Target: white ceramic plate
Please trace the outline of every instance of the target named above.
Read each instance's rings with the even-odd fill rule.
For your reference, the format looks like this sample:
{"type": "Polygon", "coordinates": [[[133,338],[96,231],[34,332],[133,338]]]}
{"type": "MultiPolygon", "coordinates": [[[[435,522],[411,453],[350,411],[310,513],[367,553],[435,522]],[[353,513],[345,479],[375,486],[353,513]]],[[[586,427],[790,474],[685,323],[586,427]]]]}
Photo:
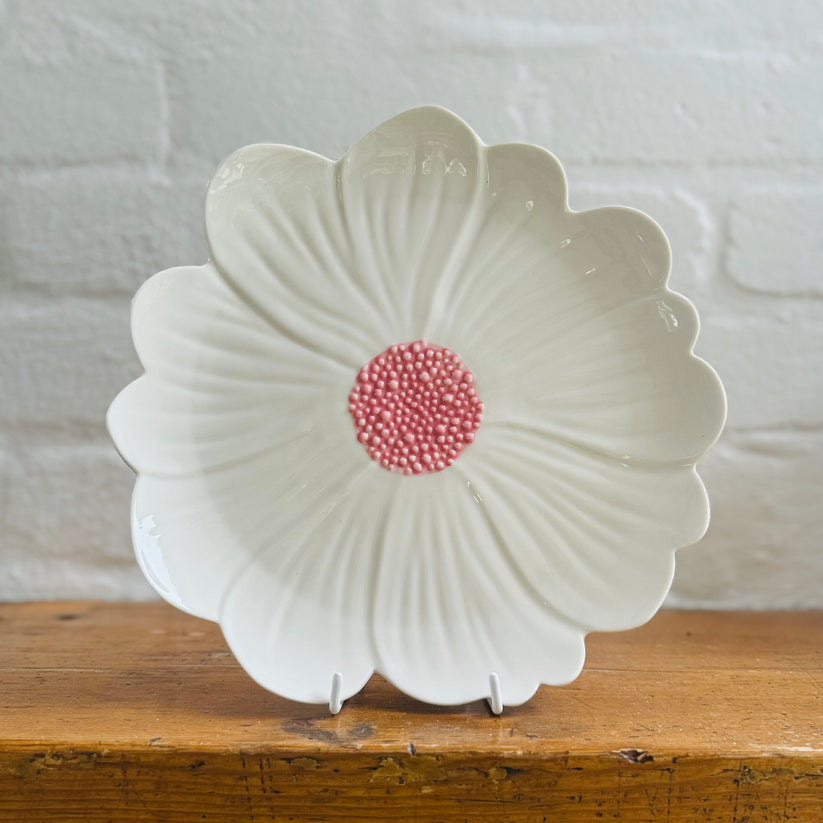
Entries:
{"type": "Polygon", "coordinates": [[[131,330],[146,374],[123,390],[109,409],[108,426],[121,455],[138,473],[133,502],[133,533],[138,562],[155,590],[177,607],[220,624],[237,659],[260,685],[296,701],[341,703],[378,671],[406,693],[430,703],[452,704],[490,697],[495,707],[525,702],[541,684],[567,684],[582,670],[586,632],[633,628],[652,617],[673,580],[675,549],[699,540],[708,525],[708,501],[694,465],[717,438],[726,415],[723,389],[712,368],[691,353],[699,322],[691,303],[666,288],[671,252],[661,229],[643,213],[624,208],[569,212],[563,170],[551,153],[527,144],[485,146],[461,119],[438,107],[407,111],[374,129],[337,163],[297,148],[271,144],[243,147],[221,164],[206,194],[206,225],[212,259],[207,265],[166,270],[146,281],[134,300],[131,330]]]}

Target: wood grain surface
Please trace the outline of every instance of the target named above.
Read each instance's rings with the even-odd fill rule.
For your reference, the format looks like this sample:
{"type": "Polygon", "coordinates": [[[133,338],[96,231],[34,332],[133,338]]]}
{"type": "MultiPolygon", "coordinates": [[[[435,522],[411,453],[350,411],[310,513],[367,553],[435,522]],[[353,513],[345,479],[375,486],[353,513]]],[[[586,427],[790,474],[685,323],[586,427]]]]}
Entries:
{"type": "Polygon", "coordinates": [[[161,604],[43,603],[0,605],[0,821],[371,821],[558,821],[578,823],[601,820],[727,823],[823,822],[823,613],[662,612],[646,626],[631,632],[590,635],[584,673],[569,687],[541,689],[531,702],[493,717],[484,702],[446,708],[429,706],[407,698],[378,676],[334,718],[322,707],[297,704],[266,693],[238,667],[215,626],[161,604]]]}

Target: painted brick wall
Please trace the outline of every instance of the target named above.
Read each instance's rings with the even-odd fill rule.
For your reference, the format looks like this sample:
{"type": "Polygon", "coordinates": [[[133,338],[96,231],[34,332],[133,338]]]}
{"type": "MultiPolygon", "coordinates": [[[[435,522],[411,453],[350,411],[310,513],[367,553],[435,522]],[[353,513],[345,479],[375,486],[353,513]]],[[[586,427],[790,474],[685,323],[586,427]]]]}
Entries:
{"type": "Polygon", "coordinates": [[[670,604],[729,608],[823,606],[823,274],[823,7],[818,0],[676,0],[655,4],[633,0],[346,2],[207,2],[155,0],[0,0],[0,552],[0,599],[153,596],[132,559],[127,524],[132,475],[116,456],[103,429],[104,410],[117,391],[139,373],[128,333],[129,298],[146,276],[166,266],[205,261],[200,195],[218,160],[240,145],[261,141],[294,143],[335,158],[376,123],[408,107],[434,101],[457,111],[489,142],[526,140],[549,147],[567,167],[574,209],[620,202],[647,210],[670,234],[675,260],[670,284],[695,300],[704,324],[697,348],[721,373],[731,404],[727,434],[702,467],[715,509],[710,533],[699,546],[682,551],[670,604]]]}

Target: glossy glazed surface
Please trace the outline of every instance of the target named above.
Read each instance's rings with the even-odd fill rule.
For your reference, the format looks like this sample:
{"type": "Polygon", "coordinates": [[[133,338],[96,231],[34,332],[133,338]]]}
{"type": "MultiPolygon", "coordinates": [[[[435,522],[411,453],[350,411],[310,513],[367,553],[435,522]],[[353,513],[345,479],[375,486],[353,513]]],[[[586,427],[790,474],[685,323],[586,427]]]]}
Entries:
{"type": "Polygon", "coordinates": [[[433,703],[460,703],[490,695],[490,674],[497,674],[504,705],[524,702],[541,683],[568,683],[583,667],[585,632],[635,627],[656,612],[672,581],[675,549],[700,539],[708,525],[708,500],[694,465],[717,438],[725,417],[725,397],[716,374],[691,352],[699,324],[690,302],[665,288],[671,259],[665,235],[649,217],[624,207],[570,213],[562,168],[550,153],[530,145],[485,146],[459,118],[441,108],[412,109],[376,128],[337,163],[293,147],[260,144],[238,150],[219,167],[206,195],[206,226],[213,261],[203,266],[172,269],[151,277],[135,297],[132,322],[135,346],[147,373],[116,398],[107,418],[117,448],[139,475],[134,493],[133,532],[138,560],[151,583],[170,603],[220,624],[241,665],[266,688],[296,700],[327,703],[335,672],[342,676],[339,697],[350,697],[376,669],[409,694],[433,703]],[[385,471],[357,441],[348,396],[361,368],[380,352],[405,341],[429,341],[459,354],[472,370],[484,410],[471,447],[442,471],[406,476],[385,471]]]}

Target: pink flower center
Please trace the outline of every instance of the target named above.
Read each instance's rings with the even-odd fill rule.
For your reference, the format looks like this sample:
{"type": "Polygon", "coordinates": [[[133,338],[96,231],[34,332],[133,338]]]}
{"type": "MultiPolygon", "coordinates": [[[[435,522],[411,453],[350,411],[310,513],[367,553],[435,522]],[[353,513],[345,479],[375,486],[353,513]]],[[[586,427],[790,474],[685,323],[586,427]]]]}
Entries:
{"type": "Polygon", "coordinates": [[[385,469],[410,475],[438,472],[451,465],[466,446],[473,441],[482,416],[483,405],[476,392],[473,375],[453,351],[422,341],[393,345],[361,368],[349,397],[349,408],[359,440],[365,447],[370,457],[385,469]]]}

